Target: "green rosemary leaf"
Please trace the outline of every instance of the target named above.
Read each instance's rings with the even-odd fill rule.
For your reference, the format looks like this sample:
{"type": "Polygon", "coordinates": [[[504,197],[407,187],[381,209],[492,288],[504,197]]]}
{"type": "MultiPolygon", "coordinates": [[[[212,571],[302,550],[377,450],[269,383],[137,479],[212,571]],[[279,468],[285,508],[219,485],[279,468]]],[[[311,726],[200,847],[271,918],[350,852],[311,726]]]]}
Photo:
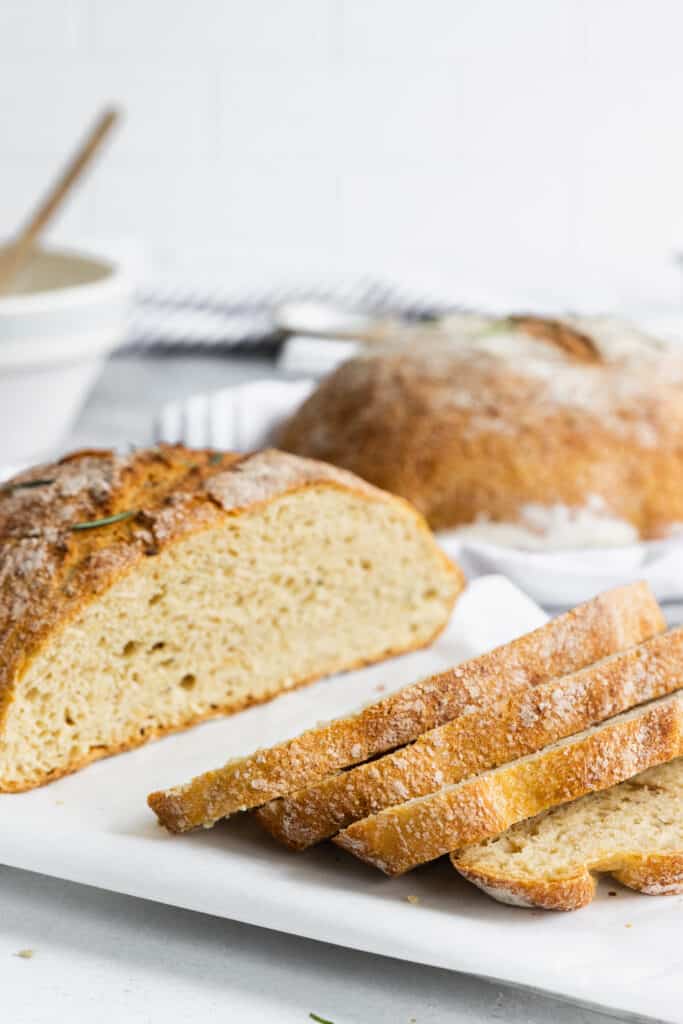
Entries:
{"type": "Polygon", "coordinates": [[[487,337],[488,336],[516,330],[517,326],[510,317],[500,317],[493,321],[489,326],[484,329],[481,336],[487,337]]]}
{"type": "Polygon", "coordinates": [[[320,1016],[313,1012],[309,1012],[309,1018],[314,1021],[318,1022],[318,1024],[333,1024],[333,1022],[327,1019],[320,1016]]]}
{"type": "Polygon", "coordinates": [[[215,452],[210,456],[209,463],[211,465],[216,465],[222,463],[224,452],[215,452]]]}
{"type": "Polygon", "coordinates": [[[70,527],[71,531],[82,531],[109,525],[127,520],[137,514],[137,510],[129,510],[100,519],[74,524],[70,527]]]}
{"type": "Polygon", "coordinates": [[[35,488],[49,485],[55,482],[55,478],[44,478],[42,479],[38,479],[10,484],[0,487],[0,493],[11,492],[18,490],[35,488]]]}

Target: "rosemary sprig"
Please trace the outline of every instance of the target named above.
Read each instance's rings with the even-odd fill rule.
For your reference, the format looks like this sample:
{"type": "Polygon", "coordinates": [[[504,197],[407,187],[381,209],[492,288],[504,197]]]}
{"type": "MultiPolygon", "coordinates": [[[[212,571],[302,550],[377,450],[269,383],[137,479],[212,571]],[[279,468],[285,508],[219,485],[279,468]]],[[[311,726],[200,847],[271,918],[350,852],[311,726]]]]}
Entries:
{"type": "Polygon", "coordinates": [[[318,1022],[318,1024],[333,1024],[333,1022],[325,1018],[320,1017],[320,1016],[313,1012],[309,1012],[309,1018],[314,1021],[318,1022]]]}
{"type": "Polygon", "coordinates": [[[74,524],[70,526],[70,530],[74,532],[87,530],[109,525],[127,520],[137,514],[137,510],[128,510],[110,516],[99,519],[74,524]]]}
{"type": "Polygon", "coordinates": [[[216,465],[221,463],[223,459],[224,453],[222,452],[215,452],[210,456],[209,463],[211,465],[216,465]]]}
{"type": "Polygon", "coordinates": [[[28,481],[8,484],[0,487],[0,493],[11,493],[17,490],[30,489],[49,485],[55,482],[55,478],[43,478],[28,481]]]}
{"type": "Polygon", "coordinates": [[[517,330],[518,326],[511,317],[498,317],[489,326],[484,329],[481,336],[486,337],[497,334],[517,330]]]}

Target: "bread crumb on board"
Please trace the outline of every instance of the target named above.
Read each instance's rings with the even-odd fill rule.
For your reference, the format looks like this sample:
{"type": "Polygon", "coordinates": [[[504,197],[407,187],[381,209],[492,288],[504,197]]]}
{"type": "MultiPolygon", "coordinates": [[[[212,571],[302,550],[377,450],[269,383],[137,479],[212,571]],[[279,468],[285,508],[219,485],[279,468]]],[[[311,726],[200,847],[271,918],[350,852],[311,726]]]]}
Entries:
{"type": "Polygon", "coordinates": [[[415,895],[409,895],[405,897],[408,902],[413,905],[419,905],[420,901],[419,896],[415,895]]]}
{"type": "Polygon", "coordinates": [[[24,959],[32,959],[35,954],[35,949],[26,948],[18,951],[14,954],[17,957],[24,959]]]}

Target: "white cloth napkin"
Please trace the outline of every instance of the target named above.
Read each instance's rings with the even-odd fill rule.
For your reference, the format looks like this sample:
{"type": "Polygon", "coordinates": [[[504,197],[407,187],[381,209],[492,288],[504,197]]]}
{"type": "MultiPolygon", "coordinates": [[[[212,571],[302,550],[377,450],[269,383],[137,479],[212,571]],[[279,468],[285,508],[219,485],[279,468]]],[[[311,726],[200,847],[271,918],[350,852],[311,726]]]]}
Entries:
{"type": "Polygon", "coordinates": [[[280,351],[277,363],[279,370],[291,376],[322,377],[330,373],[357,353],[361,347],[357,342],[341,339],[320,338],[296,335],[287,339],[280,351]]]}
{"type": "Polygon", "coordinates": [[[291,381],[265,380],[225,388],[212,393],[195,395],[183,400],[170,402],[162,407],[155,426],[156,440],[171,443],[181,442],[193,447],[211,447],[241,451],[247,451],[267,445],[277,425],[297,408],[314,389],[314,381],[306,379],[291,381]]]}
{"type": "MultiPolygon", "coordinates": [[[[445,551],[460,562],[470,579],[492,573],[503,574],[544,607],[563,608],[587,599],[610,587],[637,579],[646,579],[660,601],[683,602],[683,537],[665,541],[636,543],[627,546],[555,551],[530,551],[459,537],[456,530],[438,535],[445,551]]],[[[173,402],[164,407],[159,415],[156,432],[158,440],[237,450],[250,450],[271,442],[274,430],[282,419],[293,412],[312,391],[314,383],[308,379],[290,381],[266,380],[224,389],[209,395],[197,395],[183,402],[173,402]]],[[[670,610],[672,619],[683,618],[683,608],[670,610]]]]}

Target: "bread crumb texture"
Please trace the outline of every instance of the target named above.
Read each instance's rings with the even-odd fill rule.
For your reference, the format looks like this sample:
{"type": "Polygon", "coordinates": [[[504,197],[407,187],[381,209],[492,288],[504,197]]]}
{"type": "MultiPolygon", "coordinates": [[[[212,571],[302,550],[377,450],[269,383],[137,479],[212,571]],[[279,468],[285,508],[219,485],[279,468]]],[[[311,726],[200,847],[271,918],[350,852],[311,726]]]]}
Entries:
{"type": "Polygon", "coordinates": [[[670,761],[683,753],[683,693],[656,699],[524,757],[427,796],[418,797],[358,821],[336,835],[333,842],[390,875],[400,874],[439,856],[499,835],[519,822],[593,792],[609,788],[656,765],[670,761]]]}
{"type": "Polygon", "coordinates": [[[420,736],[414,743],[263,806],[257,813],[258,820],[275,838],[294,849],[302,849],[335,834],[355,821],[415,797],[426,795],[487,769],[525,755],[638,704],[670,693],[683,685],[683,628],[653,637],[641,644],[607,657],[579,671],[520,691],[505,700],[490,700],[469,707],[451,721],[420,736]]]}
{"type": "MultiPolygon", "coordinates": [[[[589,873],[607,872],[627,886],[654,896],[683,892],[683,757],[670,762],[650,769],[610,789],[590,795],[515,825],[502,835],[452,854],[452,862],[459,872],[499,900],[555,909],[573,909],[593,899],[594,885],[589,873]]],[[[616,890],[610,890],[608,896],[616,896],[616,890]]]]}
{"type": "MultiPolygon", "coordinates": [[[[371,758],[376,754],[402,746],[441,723],[449,721],[468,707],[578,668],[616,650],[650,636],[664,628],[662,613],[647,584],[637,583],[613,589],[564,614],[539,629],[479,657],[401,689],[361,709],[357,714],[332,720],[284,742],[230,762],[171,789],[150,794],[148,802],[165,826],[176,832],[209,825],[234,812],[263,805],[277,797],[291,793],[345,767],[371,758]]],[[[261,820],[269,829],[280,816],[277,810],[274,818],[268,814],[261,820]]],[[[281,837],[286,841],[295,837],[289,832],[281,837]]]]}
{"type": "Polygon", "coordinates": [[[212,716],[235,711],[316,678],[426,644],[443,627],[463,583],[461,574],[441,554],[420,517],[406,504],[330,467],[272,451],[247,457],[163,447],[121,457],[108,452],[85,452],[14,478],[0,495],[0,790],[21,790],[45,782],[91,761],[212,716]],[[75,531],[72,526],[129,511],[135,514],[110,525],[75,531]]]}

